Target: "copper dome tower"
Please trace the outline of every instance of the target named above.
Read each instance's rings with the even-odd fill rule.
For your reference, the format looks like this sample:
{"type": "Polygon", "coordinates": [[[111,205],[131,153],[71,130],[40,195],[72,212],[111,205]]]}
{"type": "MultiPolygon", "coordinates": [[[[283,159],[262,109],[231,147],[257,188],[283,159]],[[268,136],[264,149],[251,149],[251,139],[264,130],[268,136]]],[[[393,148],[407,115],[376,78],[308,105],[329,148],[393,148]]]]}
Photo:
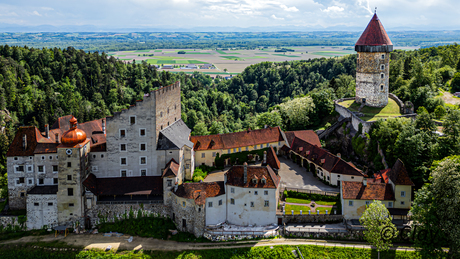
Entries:
{"type": "Polygon", "coordinates": [[[78,124],[76,117],[72,117],[69,122],[70,122],[70,129],[62,135],[61,142],[63,145],[70,146],[74,146],[85,141],[87,136],[85,132],[84,131],[77,128],[77,124],[78,124]]]}

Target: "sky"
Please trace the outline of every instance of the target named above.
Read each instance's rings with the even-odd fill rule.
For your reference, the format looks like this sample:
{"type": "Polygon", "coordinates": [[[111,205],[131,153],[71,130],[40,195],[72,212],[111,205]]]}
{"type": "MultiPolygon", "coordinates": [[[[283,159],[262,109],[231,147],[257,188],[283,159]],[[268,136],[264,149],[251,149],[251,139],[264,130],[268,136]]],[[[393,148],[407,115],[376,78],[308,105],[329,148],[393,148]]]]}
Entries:
{"type": "Polygon", "coordinates": [[[324,1],[316,0],[161,0],[40,0],[0,0],[0,25],[4,27],[49,25],[54,26],[93,26],[101,30],[113,30],[125,28],[194,28],[217,27],[242,27],[284,28],[288,30],[298,30],[302,31],[317,30],[353,30],[366,27],[376,6],[378,15],[387,30],[409,29],[414,30],[441,30],[460,29],[460,0],[328,0],[324,1]]]}

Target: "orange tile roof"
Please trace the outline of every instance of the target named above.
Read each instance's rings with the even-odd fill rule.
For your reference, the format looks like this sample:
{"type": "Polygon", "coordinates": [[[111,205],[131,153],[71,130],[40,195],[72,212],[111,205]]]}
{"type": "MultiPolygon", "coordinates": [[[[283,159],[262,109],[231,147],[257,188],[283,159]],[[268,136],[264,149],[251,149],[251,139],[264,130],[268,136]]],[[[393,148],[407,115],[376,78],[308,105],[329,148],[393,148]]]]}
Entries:
{"type": "Polygon", "coordinates": [[[200,136],[191,136],[190,139],[194,144],[194,150],[197,151],[204,150],[227,149],[250,146],[275,142],[284,141],[284,138],[281,129],[278,127],[269,128],[254,130],[247,130],[239,132],[223,134],[200,136]]]}
{"type": "Polygon", "coordinates": [[[295,137],[296,137],[316,146],[321,147],[321,143],[317,134],[312,130],[301,130],[297,131],[291,131],[285,132],[286,137],[288,142],[291,147],[292,145],[295,137]]]}
{"type": "Polygon", "coordinates": [[[278,170],[280,169],[280,162],[273,147],[271,145],[267,153],[267,165],[268,163],[271,167],[272,168],[278,170]]]}
{"type": "Polygon", "coordinates": [[[225,194],[225,189],[223,180],[216,182],[210,182],[188,183],[184,183],[178,186],[177,190],[173,193],[179,197],[190,199],[193,199],[197,205],[202,205],[206,203],[206,198],[219,196],[225,194]]]}
{"type": "Polygon", "coordinates": [[[414,186],[414,184],[411,180],[407,171],[403,163],[400,159],[398,159],[388,174],[388,176],[395,185],[409,185],[414,186]]]}
{"type": "Polygon", "coordinates": [[[172,159],[167,163],[166,167],[163,172],[162,177],[171,176],[177,176],[179,171],[179,164],[173,159],[172,159]]]}
{"type": "Polygon", "coordinates": [[[247,180],[244,184],[244,166],[237,165],[232,167],[226,174],[227,176],[227,184],[229,185],[250,188],[277,188],[279,185],[281,179],[280,176],[276,175],[272,168],[268,165],[269,166],[247,166],[247,180]],[[264,177],[266,178],[266,183],[264,184],[259,180],[258,180],[256,185],[252,182],[252,178],[253,179],[260,179],[264,177]]]}
{"type": "Polygon", "coordinates": [[[391,184],[381,183],[377,183],[367,182],[366,186],[361,182],[355,182],[344,181],[342,184],[342,195],[343,199],[348,199],[371,200],[395,200],[394,193],[391,184]]]}

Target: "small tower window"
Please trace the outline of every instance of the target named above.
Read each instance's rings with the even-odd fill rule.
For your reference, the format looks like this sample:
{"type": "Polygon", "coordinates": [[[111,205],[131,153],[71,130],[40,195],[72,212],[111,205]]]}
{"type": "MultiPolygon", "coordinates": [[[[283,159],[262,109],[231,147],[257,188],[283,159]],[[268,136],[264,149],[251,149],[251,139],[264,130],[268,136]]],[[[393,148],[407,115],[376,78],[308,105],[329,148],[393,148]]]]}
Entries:
{"type": "Polygon", "coordinates": [[[383,53],[381,56],[381,59],[385,59],[385,55],[383,53]]]}
{"type": "Polygon", "coordinates": [[[381,85],[380,87],[380,91],[383,91],[384,89],[384,85],[381,85]]]}
{"type": "Polygon", "coordinates": [[[384,70],[385,69],[385,65],[381,65],[381,70],[384,70]]]}
{"type": "Polygon", "coordinates": [[[381,76],[382,80],[385,76],[384,73],[382,73],[381,76]]]}

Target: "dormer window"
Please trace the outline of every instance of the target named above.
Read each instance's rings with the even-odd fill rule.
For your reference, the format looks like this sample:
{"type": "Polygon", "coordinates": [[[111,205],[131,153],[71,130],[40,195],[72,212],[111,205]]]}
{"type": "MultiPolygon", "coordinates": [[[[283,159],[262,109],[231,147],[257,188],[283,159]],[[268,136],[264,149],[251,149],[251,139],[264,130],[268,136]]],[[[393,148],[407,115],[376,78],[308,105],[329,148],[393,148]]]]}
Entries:
{"type": "Polygon", "coordinates": [[[210,145],[211,147],[215,145],[215,144],[214,140],[211,140],[210,145]]]}
{"type": "Polygon", "coordinates": [[[266,184],[266,179],[261,179],[261,183],[264,184],[266,184]]]}
{"type": "Polygon", "coordinates": [[[253,184],[257,184],[257,179],[252,179],[253,184]]]}

